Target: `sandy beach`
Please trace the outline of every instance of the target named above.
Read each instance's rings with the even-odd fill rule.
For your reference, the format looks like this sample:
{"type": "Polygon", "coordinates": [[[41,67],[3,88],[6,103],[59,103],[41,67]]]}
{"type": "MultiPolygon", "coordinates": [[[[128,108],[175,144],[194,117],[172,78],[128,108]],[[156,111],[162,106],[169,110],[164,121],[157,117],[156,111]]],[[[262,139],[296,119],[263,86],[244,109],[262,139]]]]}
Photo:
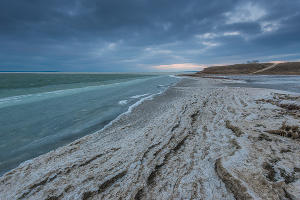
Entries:
{"type": "Polygon", "coordinates": [[[23,163],[18,167],[0,177],[0,199],[105,199],[290,199],[300,199],[300,130],[299,126],[300,122],[300,95],[270,89],[229,87],[223,85],[223,80],[203,78],[184,78],[176,85],[171,87],[164,93],[145,101],[117,119],[101,131],[84,137],[75,141],[70,144],[23,163]]]}

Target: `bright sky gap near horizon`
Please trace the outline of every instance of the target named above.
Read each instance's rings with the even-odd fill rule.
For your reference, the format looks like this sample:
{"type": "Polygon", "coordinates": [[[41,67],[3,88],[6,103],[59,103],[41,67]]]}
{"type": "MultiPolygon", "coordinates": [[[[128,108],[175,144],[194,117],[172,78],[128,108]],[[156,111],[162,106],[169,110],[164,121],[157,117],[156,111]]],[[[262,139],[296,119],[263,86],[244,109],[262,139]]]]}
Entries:
{"type": "Polygon", "coordinates": [[[30,0],[2,0],[0,4],[0,71],[53,71],[122,72],[199,70],[202,66],[222,64],[243,63],[249,60],[258,60],[263,62],[276,61],[300,61],[300,0],[205,0],[152,0],[88,0],[63,1],[59,0],[46,1],[30,0]]]}

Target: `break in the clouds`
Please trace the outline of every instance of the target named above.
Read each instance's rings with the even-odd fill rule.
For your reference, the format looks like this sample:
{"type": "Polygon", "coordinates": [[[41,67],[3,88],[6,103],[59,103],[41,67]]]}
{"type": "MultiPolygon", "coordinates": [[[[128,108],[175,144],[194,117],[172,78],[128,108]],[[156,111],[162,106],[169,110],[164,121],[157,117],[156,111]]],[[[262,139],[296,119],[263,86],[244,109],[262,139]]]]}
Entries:
{"type": "Polygon", "coordinates": [[[205,65],[246,62],[248,60],[272,61],[279,60],[300,60],[300,1],[282,0],[204,0],[127,0],[75,0],[71,1],[59,0],[44,1],[34,0],[2,0],[0,4],[0,71],[148,71],[167,70],[196,69],[205,65]]]}

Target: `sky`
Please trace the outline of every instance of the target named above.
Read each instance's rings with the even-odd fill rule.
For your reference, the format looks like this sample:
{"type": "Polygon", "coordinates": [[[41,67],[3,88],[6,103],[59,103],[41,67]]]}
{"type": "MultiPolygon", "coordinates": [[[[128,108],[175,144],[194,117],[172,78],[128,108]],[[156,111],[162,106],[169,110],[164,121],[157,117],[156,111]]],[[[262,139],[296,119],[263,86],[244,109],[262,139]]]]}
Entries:
{"type": "Polygon", "coordinates": [[[71,0],[52,0],[48,1],[34,0],[0,0],[0,71],[63,71],[112,72],[125,72],[198,70],[207,66],[240,63],[244,63],[250,60],[258,60],[262,62],[281,61],[300,61],[300,0],[71,0]]]}

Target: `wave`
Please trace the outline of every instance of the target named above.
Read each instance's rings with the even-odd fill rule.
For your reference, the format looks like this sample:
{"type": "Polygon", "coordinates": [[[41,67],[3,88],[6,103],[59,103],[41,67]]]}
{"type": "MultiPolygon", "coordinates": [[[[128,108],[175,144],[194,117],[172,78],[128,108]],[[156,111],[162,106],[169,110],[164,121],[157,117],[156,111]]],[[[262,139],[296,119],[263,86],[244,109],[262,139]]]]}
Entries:
{"type": "MultiPolygon", "coordinates": [[[[9,97],[1,98],[0,101],[0,108],[4,107],[8,105],[34,102],[47,99],[54,97],[58,97],[63,96],[70,95],[82,92],[95,90],[101,88],[99,87],[108,86],[106,85],[102,85],[98,86],[90,86],[79,88],[75,88],[62,90],[58,90],[49,92],[44,92],[32,94],[22,95],[9,97]]],[[[110,86],[117,85],[121,83],[113,83],[115,84],[110,84],[110,86]]]]}
{"type": "Polygon", "coordinates": [[[57,97],[65,96],[79,93],[84,92],[96,90],[102,88],[108,88],[117,86],[123,84],[129,84],[134,83],[138,81],[143,81],[148,80],[154,78],[152,77],[150,78],[138,79],[127,81],[103,85],[91,86],[76,88],[60,90],[56,90],[54,91],[37,93],[22,95],[0,98],[0,108],[2,108],[8,106],[35,102],[52,98],[57,97]]]}
{"type": "Polygon", "coordinates": [[[126,105],[128,102],[128,100],[121,100],[117,103],[120,105],[126,105]]]}
{"type": "MultiPolygon", "coordinates": [[[[147,100],[151,100],[156,96],[161,94],[165,92],[169,87],[165,88],[165,89],[160,91],[160,92],[147,96],[143,98],[142,98],[138,101],[132,105],[130,106],[129,107],[127,111],[117,116],[115,119],[111,121],[101,129],[98,131],[96,131],[96,133],[105,129],[110,126],[121,118],[122,116],[130,114],[133,110],[133,109],[141,104],[145,101],[147,100]]],[[[171,85],[173,86],[177,84],[178,83],[174,83],[174,84],[171,85]]]]}
{"type": "Polygon", "coordinates": [[[147,93],[145,94],[137,95],[129,97],[132,99],[135,99],[143,97],[149,95],[149,93],[147,93]]]}
{"type": "MultiPolygon", "coordinates": [[[[111,121],[101,129],[100,130],[95,132],[96,133],[105,129],[110,126],[121,118],[122,116],[130,114],[133,110],[133,109],[141,104],[145,101],[147,100],[151,100],[156,96],[161,94],[165,92],[169,87],[174,86],[179,82],[174,82],[173,84],[167,85],[163,85],[166,86],[161,88],[165,88],[157,93],[146,96],[146,94],[143,95],[147,97],[142,98],[138,101],[129,107],[127,111],[119,115],[113,120],[111,121]]],[[[178,77],[173,75],[169,75],[169,77],[182,79],[182,77],[178,77]]],[[[138,96],[138,95],[134,95],[136,96],[131,96],[134,97],[138,96]]]]}
{"type": "Polygon", "coordinates": [[[168,75],[168,76],[173,78],[182,79],[182,77],[174,75],[168,75]]]}
{"type": "Polygon", "coordinates": [[[119,115],[113,120],[111,121],[100,130],[96,132],[98,132],[108,127],[109,126],[110,126],[122,117],[122,116],[130,114],[134,108],[141,104],[145,101],[147,100],[151,100],[154,96],[161,94],[163,92],[159,92],[161,93],[153,94],[151,95],[141,99],[132,105],[130,106],[129,107],[127,111],[119,115]]]}

